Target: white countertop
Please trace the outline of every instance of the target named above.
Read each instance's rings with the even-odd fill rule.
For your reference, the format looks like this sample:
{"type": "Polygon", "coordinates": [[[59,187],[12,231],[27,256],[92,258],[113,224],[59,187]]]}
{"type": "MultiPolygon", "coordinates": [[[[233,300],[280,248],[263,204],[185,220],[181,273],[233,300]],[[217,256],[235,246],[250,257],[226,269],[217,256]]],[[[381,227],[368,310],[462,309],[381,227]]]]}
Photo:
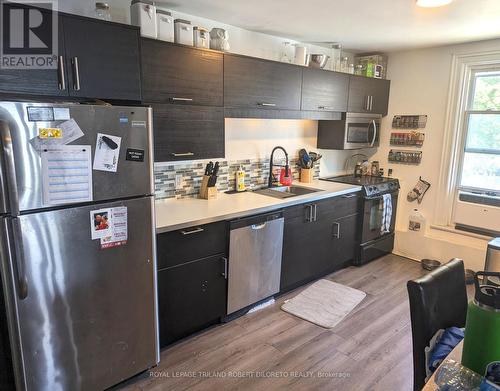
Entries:
{"type": "Polygon", "coordinates": [[[228,220],[261,213],[265,213],[285,207],[323,199],[354,192],[362,190],[360,186],[318,180],[308,184],[294,181],[293,185],[321,189],[321,191],[300,196],[280,199],[256,193],[250,191],[232,194],[218,193],[217,199],[209,200],[194,198],[175,199],[175,198],[156,200],[155,204],[156,210],[156,233],[161,233],[217,221],[228,220]]]}

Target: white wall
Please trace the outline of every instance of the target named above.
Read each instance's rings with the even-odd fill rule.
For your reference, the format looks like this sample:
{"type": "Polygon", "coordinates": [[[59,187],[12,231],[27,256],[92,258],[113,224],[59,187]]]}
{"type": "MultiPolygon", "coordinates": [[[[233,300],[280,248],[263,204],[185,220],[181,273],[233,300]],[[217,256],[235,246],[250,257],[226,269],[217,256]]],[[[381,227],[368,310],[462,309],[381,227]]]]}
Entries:
{"type": "Polygon", "coordinates": [[[402,186],[398,207],[396,252],[417,259],[428,257],[444,260],[453,257],[463,257],[470,268],[480,269],[484,263],[486,241],[475,238],[429,228],[435,213],[439,172],[440,167],[451,70],[452,54],[479,52],[500,49],[500,39],[482,42],[392,53],[389,60],[388,78],[392,80],[388,116],[383,119],[381,145],[374,157],[386,166],[394,169],[394,176],[399,178],[402,186]],[[423,130],[426,134],[421,166],[409,166],[387,163],[392,117],[398,114],[428,114],[427,127],[423,130]],[[412,232],[407,232],[408,218],[413,208],[418,208],[427,220],[427,229],[424,238],[412,232]],[[416,183],[420,175],[432,185],[421,204],[407,202],[406,196],[416,183]]]}

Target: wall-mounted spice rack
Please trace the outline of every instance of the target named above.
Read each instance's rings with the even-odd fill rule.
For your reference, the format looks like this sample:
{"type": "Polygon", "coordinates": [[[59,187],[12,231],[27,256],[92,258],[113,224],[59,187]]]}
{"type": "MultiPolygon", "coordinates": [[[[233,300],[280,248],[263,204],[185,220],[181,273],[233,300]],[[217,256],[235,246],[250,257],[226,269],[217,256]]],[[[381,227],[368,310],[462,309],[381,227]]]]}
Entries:
{"type": "Polygon", "coordinates": [[[397,145],[408,146],[413,146],[420,147],[423,145],[425,138],[425,133],[417,132],[409,132],[405,133],[401,132],[392,132],[390,138],[390,145],[397,146],[397,145]]]}
{"type": "Polygon", "coordinates": [[[393,117],[392,128],[397,129],[414,129],[425,128],[427,120],[427,115],[397,115],[393,117]]]}
{"type": "Polygon", "coordinates": [[[421,163],[422,155],[422,151],[414,151],[396,150],[390,149],[388,156],[388,161],[392,163],[405,164],[413,164],[417,165],[421,163]]]}

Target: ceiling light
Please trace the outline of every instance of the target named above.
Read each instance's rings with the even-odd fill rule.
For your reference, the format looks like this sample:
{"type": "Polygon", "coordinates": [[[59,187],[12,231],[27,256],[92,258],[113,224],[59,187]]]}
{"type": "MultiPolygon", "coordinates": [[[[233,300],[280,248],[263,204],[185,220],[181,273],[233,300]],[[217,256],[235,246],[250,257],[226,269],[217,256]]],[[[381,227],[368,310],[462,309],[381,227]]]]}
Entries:
{"type": "Polygon", "coordinates": [[[430,8],[431,7],[438,7],[450,4],[453,0],[417,0],[416,2],[417,6],[430,8]]]}

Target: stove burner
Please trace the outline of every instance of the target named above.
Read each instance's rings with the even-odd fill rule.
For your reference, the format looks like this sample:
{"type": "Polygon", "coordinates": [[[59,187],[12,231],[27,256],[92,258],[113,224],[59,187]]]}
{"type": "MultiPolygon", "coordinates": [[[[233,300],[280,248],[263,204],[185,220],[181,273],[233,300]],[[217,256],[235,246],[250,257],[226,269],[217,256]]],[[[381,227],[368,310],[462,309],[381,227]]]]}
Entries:
{"type": "Polygon", "coordinates": [[[325,181],[344,183],[362,186],[364,190],[366,197],[372,197],[381,195],[385,193],[394,192],[399,190],[399,182],[397,179],[393,178],[370,176],[355,177],[354,175],[345,175],[339,176],[325,178],[321,178],[321,180],[327,180],[325,181]]]}

